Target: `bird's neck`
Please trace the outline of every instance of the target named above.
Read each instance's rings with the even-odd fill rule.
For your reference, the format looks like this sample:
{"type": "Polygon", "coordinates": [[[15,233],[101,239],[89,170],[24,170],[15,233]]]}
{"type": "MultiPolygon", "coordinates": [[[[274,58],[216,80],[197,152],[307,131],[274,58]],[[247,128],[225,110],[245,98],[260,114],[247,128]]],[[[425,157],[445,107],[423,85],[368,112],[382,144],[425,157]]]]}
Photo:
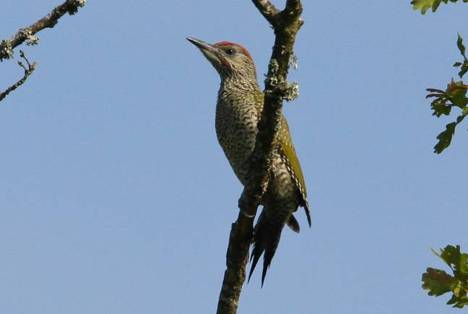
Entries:
{"type": "Polygon", "coordinates": [[[236,93],[236,92],[245,93],[254,93],[261,92],[257,82],[256,77],[250,77],[246,78],[244,77],[228,76],[230,77],[221,78],[220,92],[223,91],[228,91],[236,93]]]}

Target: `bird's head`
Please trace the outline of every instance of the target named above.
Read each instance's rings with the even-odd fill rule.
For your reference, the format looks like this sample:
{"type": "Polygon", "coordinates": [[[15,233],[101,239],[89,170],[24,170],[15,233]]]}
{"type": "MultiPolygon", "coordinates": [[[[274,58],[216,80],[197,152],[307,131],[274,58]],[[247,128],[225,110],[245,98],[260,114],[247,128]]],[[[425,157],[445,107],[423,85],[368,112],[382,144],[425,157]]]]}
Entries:
{"type": "Polygon", "coordinates": [[[222,80],[231,77],[237,78],[252,79],[256,81],[256,69],[252,58],[248,51],[242,46],[233,42],[222,41],[214,44],[210,44],[198,39],[190,37],[186,39],[200,49],[200,50],[218,72],[222,80]]]}

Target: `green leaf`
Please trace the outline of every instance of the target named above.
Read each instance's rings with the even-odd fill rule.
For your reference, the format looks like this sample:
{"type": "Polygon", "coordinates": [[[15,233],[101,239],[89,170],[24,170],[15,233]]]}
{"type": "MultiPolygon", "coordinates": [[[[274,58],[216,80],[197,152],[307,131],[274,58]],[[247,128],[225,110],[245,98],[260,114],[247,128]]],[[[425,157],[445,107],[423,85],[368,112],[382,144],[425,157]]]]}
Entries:
{"type": "Polygon", "coordinates": [[[463,81],[460,81],[456,82],[452,80],[450,84],[448,84],[447,88],[445,93],[447,98],[455,105],[461,109],[462,109],[467,105],[468,101],[466,97],[468,86],[465,85],[463,81]]]}
{"type": "Polygon", "coordinates": [[[461,67],[461,69],[459,73],[458,74],[460,78],[464,78],[463,77],[468,71],[468,61],[465,61],[461,67]]]}
{"type": "Polygon", "coordinates": [[[434,152],[438,154],[439,154],[444,151],[448,146],[449,148],[454,132],[455,132],[455,128],[457,124],[456,122],[453,122],[446,125],[446,129],[437,136],[438,142],[434,147],[434,152]]]}
{"type": "Polygon", "coordinates": [[[450,305],[454,304],[453,305],[453,307],[458,308],[462,308],[466,305],[468,305],[468,297],[464,296],[458,297],[454,294],[451,299],[446,303],[450,305]]]}
{"type": "Polygon", "coordinates": [[[444,248],[445,249],[441,249],[441,252],[437,255],[448,265],[453,269],[452,265],[454,266],[458,265],[461,254],[460,250],[460,246],[457,245],[456,247],[451,245],[449,245],[444,248]]]}
{"type": "MultiPolygon", "coordinates": [[[[435,0],[432,5],[432,12],[435,12],[439,6],[441,2],[441,0],[435,0]]],[[[446,4],[446,1],[445,2],[446,4]]]]}
{"type": "MultiPolygon", "coordinates": [[[[413,9],[416,10],[420,10],[422,14],[425,14],[428,9],[432,9],[432,12],[435,12],[443,1],[446,5],[449,1],[453,3],[459,1],[457,0],[412,0],[411,3],[413,5],[413,9]]],[[[463,0],[464,3],[468,2],[468,0],[463,0]]]]}
{"type": "Polygon", "coordinates": [[[461,252],[459,245],[455,246],[449,245],[439,251],[439,252],[432,250],[438,256],[450,267],[453,272],[453,276],[440,269],[428,268],[422,277],[423,285],[422,284],[423,289],[428,290],[428,294],[432,296],[439,296],[452,291],[452,296],[447,304],[452,305],[457,308],[462,308],[466,305],[468,305],[468,254],[461,252]]]}
{"type": "Polygon", "coordinates": [[[439,117],[443,115],[449,115],[451,111],[451,106],[446,105],[445,101],[438,99],[434,100],[431,105],[433,111],[433,115],[439,117]]]}
{"type": "Polygon", "coordinates": [[[467,59],[465,53],[465,47],[463,43],[463,39],[459,33],[458,35],[457,42],[457,46],[460,51],[461,55],[463,56],[465,60],[467,59]]]}
{"type": "Polygon", "coordinates": [[[464,253],[462,255],[461,253],[459,264],[459,269],[458,269],[463,276],[468,276],[468,254],[464,253]]]}
{"type": "Polygon", "coordinates": [[[444,271],[438,269],[432,268],[427,268],[426,272],[422,276],[423,285],[422,286],[423,289],[428,290],[428,295],[433,296],[439,296],[451,291],[452,287],[455,282],[453,277],[448,274],[444,271]]]}
{"type": "Polygon", "coordinates": [[[464,63],[460,62],[455,62],[453,65],[453,67],[458,67],[462,65],[464,63]]]}
{"type": "Polygon", "coordinates": [[[420,10],[422,14],[425,14],[427,10],[433,7],[434,1],[435,0],[414,0],[410,2],[413,6],[413,9],[416,10],[420,10]]]}

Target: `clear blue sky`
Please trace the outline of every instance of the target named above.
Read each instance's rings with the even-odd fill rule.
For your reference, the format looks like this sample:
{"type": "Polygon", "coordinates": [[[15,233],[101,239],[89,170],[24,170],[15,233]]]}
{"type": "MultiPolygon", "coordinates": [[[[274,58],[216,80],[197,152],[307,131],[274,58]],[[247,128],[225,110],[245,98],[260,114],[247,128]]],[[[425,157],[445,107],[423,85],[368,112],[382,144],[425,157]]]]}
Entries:
{"type": "MultiPolygon", "coordinates": [[[[39,33],[40,46],[24,48],[31,60],[39,62],[37,70],[22,88],[0,103],[0,312],[11,314],[87,314],[214,313],[224,269],[226,247],[230,225],[238,215],[236,205],[241,189],[216,141],[214,129],[215,102],[219,81],[217,74],[185,37],[191,35],[209,41],[229,40],[245,44],[257,62],[259,78],[265,73],[273,38],[271,30],[250,1],[90,1],[76,16],[63,18],[55,29],[39,33]]],[[[444,267],[430,250],[453,242],[468,250],[467,170],[468,137],[466,124],[461,127],[451,147],[441,156],[431,153],[436,137],[448,120],[432,118],[425,96],[425,87],[443,87],[456,73],[450,66],[459,58],[455,44],[457,30],[468,38],[467,5],[443,5],[437,14],[422,16],[410,8],[409,1],[365,1],[304,1],[304,26],[296,42],[300,68],[290,76],[300,83],[301,98],[285,107],[308,186],[313,215],[313,228],[307,229],[302,211],[299,217],[303,228],[300,236],[286,230],[263,289],[257,272],[243,291],[239,313],[302,314],[424,314],[461,313],[445,305],[447,297],[429,298],[421,288],[421,275],[427,266],[444,267]]],[[[41,17],[60,1],[2,0],[0,15],[0,39],[41,17]]],[[[0,87],[4,88],[22,74],[15,62],[1,63],[0,87]]]]}

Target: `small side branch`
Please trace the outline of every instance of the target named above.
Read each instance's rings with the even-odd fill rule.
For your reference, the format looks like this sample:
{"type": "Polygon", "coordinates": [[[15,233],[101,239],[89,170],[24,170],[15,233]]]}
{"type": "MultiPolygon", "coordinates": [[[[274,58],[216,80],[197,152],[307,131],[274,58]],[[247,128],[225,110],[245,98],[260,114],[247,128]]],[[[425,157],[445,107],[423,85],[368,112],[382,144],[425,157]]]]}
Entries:
{"type": "Polygon", "coordinates": [[[36,67],[36,63],[34,62],[31,64],[27,58],[22,50],[20,50],[20,56],[24,61],[25,63],[21,62],[23,61],[18,61],[18,65],[24,69],[24,73],[23,77],[14,84],[7,88],[4,92],[0,93],[0,101],[1,101],[13,91],[15,90],[22,85],[23,85],[30,75],[32,74],[36,67]]]}
{"type": "Polygon", "coordinates": [[[276,23],[275,20],[279,12],[279,10],[268,0],[253,0],[254,5],[256,6],[259,11],[272,26],[276,23]]]}
{"type": "Polygon", "coordinates": [[[293,48],[296,36],[303,22],[300,18],[302,7],[300,0],[287,0],[284,11],[278,11],[274,5],[268,0],[251,0],[260,12],[272,26],[275,34],[275,41],[267,75],[265,80],[264,101],[264,109],[258,125],[258,132],[255,147],[249,162],[251,166],[249,174],[249,180],[245,186],[239,201],[239,215],[237,221],[232,225],[226,259],[226,269],[217,309],[217,314],[236,314],[240,295],[244,281],[253,226],[253,221],[265,191],[268,185],[268,178],[271,156],[280,122],[283,101],[290,99],[292,87],[287,83],[287,77],[290,61],[293,57],[293,48]]]}
{"type": "MultiPolygon", "coordinates": [[[[14,54],[13,52],[16,47],[26,42],[27,45],[34,45],[38,43],[39,39],[35,34],[44,29],[45,28],[53,28],[61,17],[67,13],[71,15],[75,14],[79,8],[84,6],[87,0],[66,0],[66,1],[52,10],[49,14],[35,22],[35,23],[27,27],[19,29],[10,39],[0,41],[0,62],[6,59],[12,58],[14,54]]],[[[36,63],[30,64],[25,56],[23,51],[20,51],[20,56],[26,63],[26,67],[20,60],[18,63],[24,70],[24,76],[18,81],[0,94],[0,101],[2,101],[5,97],[24,83],[35,69],[36,63]]]]}

